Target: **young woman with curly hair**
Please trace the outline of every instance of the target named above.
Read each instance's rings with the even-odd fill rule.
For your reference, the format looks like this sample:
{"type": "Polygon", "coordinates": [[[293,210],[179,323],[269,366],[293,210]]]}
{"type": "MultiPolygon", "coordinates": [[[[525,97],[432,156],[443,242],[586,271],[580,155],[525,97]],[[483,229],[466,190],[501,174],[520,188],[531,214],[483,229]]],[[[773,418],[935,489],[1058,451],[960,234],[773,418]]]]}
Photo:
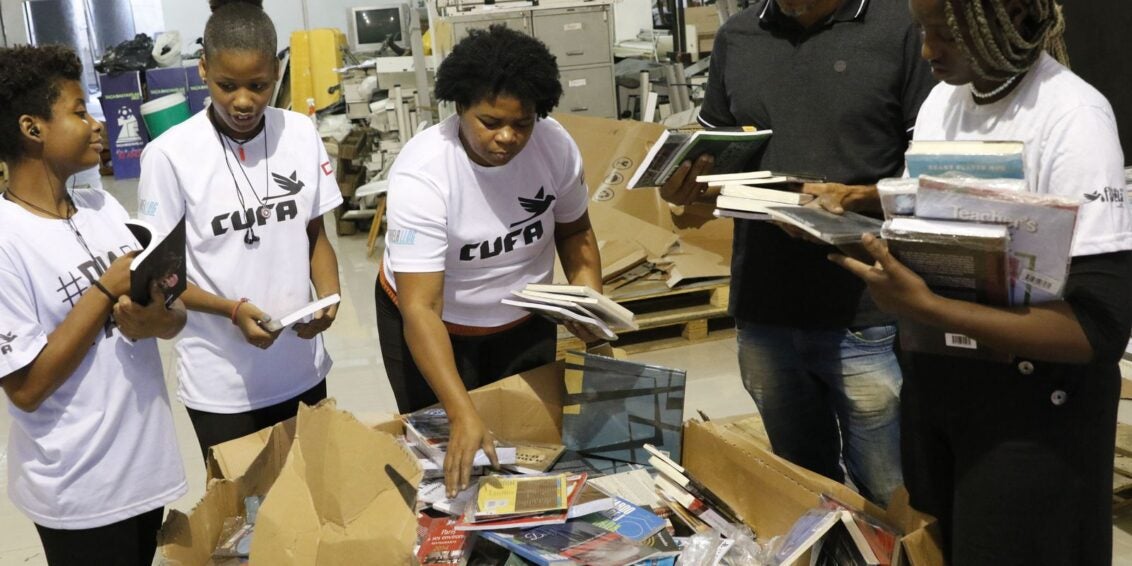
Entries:
{"type": "MultiPolygon", "coordinates": [[[[400,412],[413,411],[441,401],[453,427],[444,468],[449,494],[467,486],[474,453],[481,447],[495,463],[492,437],[466,391],[554,360],[556,326],[519,309],[499,304],[513,290],[551,280],[556,249],[570,283],[601,289],[600,258],[587,210],[587,193],[579,150],[562,126],[547,116],[562,96],[555,59],[540,41],[499,25],[474,31],[456,45],[437,72],[436,97],[456,103],[456,114],[409,140],[390,170],[387,243],[375,296],[383,360],[400,412]]],[[[584,339],[594,339],[580,327],[570,329],[584,339]]]]}
{"type": "Polygon", "coordinates": [[[139,246],[126,226],[127,213],[113,197],[99,189],[67,191],[68,178],[99,163],[101,125],[87,114],[79,58],[66,47],[49,46],[0,49],[0,159],[9,165],[10,180],[0,201],[0,372],[0,382],[8,399],[12,423],[8,445],[8,492],[15,506],[34,521],[50,565],[108,564],[148,566],[152,561],[164,506],[183,495],[187,489],[155,337],[170,338],[185,325],[185,309],[178,300],[168,309],[156,286],[149,306],[143,308],[129,299],[131,259],[139,246]]]}

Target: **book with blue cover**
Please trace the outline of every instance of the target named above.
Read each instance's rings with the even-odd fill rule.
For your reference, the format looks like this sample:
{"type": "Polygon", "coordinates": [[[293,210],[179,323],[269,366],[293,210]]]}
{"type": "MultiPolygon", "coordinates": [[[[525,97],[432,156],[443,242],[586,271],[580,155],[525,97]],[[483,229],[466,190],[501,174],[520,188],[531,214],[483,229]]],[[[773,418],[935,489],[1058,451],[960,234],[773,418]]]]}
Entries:
{"type": "Polygon", "coordinates": [[[563,402],[562,439],[567,449],[588,457],[647,465],[650,454],[643,447],[647,443],[667,451],[677,463],[680,458],[686,378],[686,371],[570,351],[566,356],[565,388],[566,392],[563,402]]]}
{"type": "Polygon", "coordinates": [[[582,564],[590,566],[625,566],[637,563],[658,554],[655,549],[639,544],[587,522],[577,520],[561,524],[542,526],[520,531],[484,531],[481,536],[541,566],[548,566],[582,564]]]}
{"type": "Polygon", "coordinates": [[[588,515],[581,518],[584,520],[636,542],[644,542],[667,526],[665,520],[650,511],[646,510],[620,498],[614,498],[613,507],[605,511],[588,515]]]}
{"type": "Polygon", "coordinates": [[[982,178],[1005,178],[1024,179],[1023,143],[1019,141],[949,141],[913,140],[905,154],[908,173],[910,177],[956,173],[982,178]]]}

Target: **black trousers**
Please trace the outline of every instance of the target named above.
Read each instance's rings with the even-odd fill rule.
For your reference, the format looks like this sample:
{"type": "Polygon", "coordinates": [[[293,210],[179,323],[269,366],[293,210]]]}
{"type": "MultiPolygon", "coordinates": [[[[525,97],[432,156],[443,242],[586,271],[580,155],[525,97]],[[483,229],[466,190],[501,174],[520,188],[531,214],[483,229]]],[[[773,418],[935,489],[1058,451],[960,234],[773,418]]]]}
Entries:
{"type": "Polygon", "coordinates": [[[206,464],[209,447],[244,436],[287,420],[297,415],[299,402],[313,406],[327,397],[326,379],[324,379],[309,390],[291,399],[266,407],[246,412],[227,414],[206,412],[187,408],[188,413],[196,434],[206,464]]]}
{"type": "Polygon", "coordinates": [[[904,476],[913,507],[939,518],[949,562],[958,566],[1111,565],[1112,539],[1111,499],[1116,417],[1120,387],[1119,372],[1115,364],[1074,366],[1016,360],[1010,365],[914,354],[911,375],[906,375],[902,391],[902,455],[904,476]]]}
{"type": "Polygon", "coordinates": [[[36,527],[44,549],[48,564],[52,566],[83,566],[96,564],[110,566],[151,566],[157,546],[157,533],[160,528],[164,514],[163,507],[106,526],[79,530],[52,529],[37,524],[36,527]]]}
{"type": "MultiPolygon", "coordinates": [[[[457,369],[466,388],[470,390],[489,384],[511,375],[547,364],[554,360],[556,345],[556,325],[537,316],[511,329],[485,336],[464,336],[450,335],[457,369]]],[[[384,291],[379,282],[375,286],[375,298],[379,339],[384,365],[400,412],[407,413],[436,404],[438,400],[414,361],[403,335],[403,321],[399,309],[384,291]]]]}

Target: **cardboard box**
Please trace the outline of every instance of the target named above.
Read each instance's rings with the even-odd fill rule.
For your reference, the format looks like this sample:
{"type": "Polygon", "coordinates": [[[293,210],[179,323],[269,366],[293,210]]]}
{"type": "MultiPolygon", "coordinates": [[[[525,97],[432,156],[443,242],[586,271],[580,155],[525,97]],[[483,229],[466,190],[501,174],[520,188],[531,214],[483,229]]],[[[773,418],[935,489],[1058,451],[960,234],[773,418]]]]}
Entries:
{"type": "MultiPolygon", "coordinates": [[[[358,564],[360,556],[382,556],[381,564],[408,564],[415,524],[410,511],[421,472],[390,436],[404,433],[400,420],[393,419],[369,428],[334,408],[332,400],[313,408],[302,407],[298,419],[212,448],[209,465],[209,487],[201,501],[188,515],[172,510],[159,536],[160,554],[172,564],[204,565],[214,548],[224,518],[240,514],[245,494],[267,494],[263,507],[252,548],[252,563],[279,565],[294,564],[358,564]],[[373,554],[374,544],[368,537],[381,537],[381,553],[373,554]]],[[[738,512],[763,541],[786,532],[805,511],[817,505],[821,493],[828,493],[905,531],[902,541],[912,566],[943,565],[933,520],[908,508],[900,497],[885,511],[869,504],[847,487],[797,467],[773,455],[748,418],[684,424],[683,465],[738,512]]],[[[565,365],[557,362],[501,380],[469,393],[486,425],[502,440],[560,444],[565,365]]]]}
{"type": "Polygon", "coordinates": [[[745,426],[745,417],[721,420],[703,423],[694,420],[685,424],[683,466],[699,481],[730,505],[762,541],[786,534],[797,519],[807,510],[819,506],[820,494],[827,493],[847,504],[884,521],[903,532],[902,542],[905,555],[912,566],[943,566],[941,539],[935,519],[909,508],[904,490],[895,495],[887,510],[880,509],[846,486],[792,464],[773,454],[764,439],[760,439],[745,426]]]}
{"type": "Polygon", "coordinates": [[[149,138],[142,125],[140,108],[143,102],[142,73],[134,71],[114,74],[100,74],[101,104],[105,116],[110,142],[111,156],[115,178],[120,179],[136,178],[140,176],[140,156],[149,138]]]}
{"type": "Polygon", "coordinates": [[[150,69],[145,71],[146,88],[148,93],[147,100],[153,100],[172,93],[180,93],[188,98],[188,85],[184,66],[150,69]]]}
{"type": "Polygon", "coordinates": [[[327,400],[313,408],[302,405],[292,428],[285,423],[239,440],[214,455],[209,467],[212,477],[202,501],[187,515],[172,509],[159,534],[160,553],[168,565],[202,565],[209,562],[225,519],[242,514],[244,496],[264,495],[251,548],[252,563],[277,565],[298,564],[342,565],[358,563],[358,557],[380,557],[383,564],[415,564],[412,551],[416,536],[415,496],[423,474],[415,456],[388,433],[365,426],[327,400]],[[215,477],[220,474],[239,474],[233,477],[215,477]]]}
{"type": "Polygon", "coordinates": [[[627,188],[628,181],[651,147],[665,129],[664,125],[627,120],[615,120],[558,113],[553,117],[564,126],[578,145],[582,155],[587,185],[590,191],[589,213],[598,241],[622,240],[634,242],[646,250],[652,259],[675,252],[681,257],[669,260],[680,263],[679,273],[671,276],[667,282],[670,287],[693,280],[729,276],[733,227],[731,219],[721,219],[693,222],[674,214],[673,209],[661,198],[657,189],[646,188],[631,190],[627,188]]]}
{"type": "Polygon", "coordinates": [[[201,79],[198,66],[200,60],[185,60],[183,69],[188,87],[188,101],[191,113],[195,114],[206,107],[210,96],[207,84],[201,79]]]}

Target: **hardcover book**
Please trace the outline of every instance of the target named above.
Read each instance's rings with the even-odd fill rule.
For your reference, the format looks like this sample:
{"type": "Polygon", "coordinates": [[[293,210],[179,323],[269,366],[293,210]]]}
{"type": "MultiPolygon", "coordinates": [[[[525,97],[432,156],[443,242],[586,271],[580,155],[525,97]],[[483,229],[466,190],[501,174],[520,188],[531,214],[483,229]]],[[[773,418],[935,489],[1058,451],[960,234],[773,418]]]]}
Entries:
{"type": "Polygon", "coordinates": [[[947,173],[958,173],[981,178],[1007,178],[1024,179],[1024,170],[1023,143],[1019,141],[941,141],[913,140],[905,154],[909,177],[918,177],[922,175],[939,175],[947,173]]]}
{"type": "Polygon", "coordinates": [[[650,149],[627,184],[628,188],[657,187],[664,184],[684,161],[697,159],[700,155],[709,154],[714,157],[713,172],[719,174],[740,172],[744,170],[771,136],[773,131],[747,127],[689,131],[666,130],[650,149]]]}
{"type": "Polygon", "coordinates": [[[562,439],[567,448],[590,456],[640,464],[646,464],[650,455],[643,447],[647,443],[662,447],[679,459],[682,434],[684,395],[686,383],[686,371],[570,351],[566,356],[565,388],[566,392],[563,402],[562,439]]]}

